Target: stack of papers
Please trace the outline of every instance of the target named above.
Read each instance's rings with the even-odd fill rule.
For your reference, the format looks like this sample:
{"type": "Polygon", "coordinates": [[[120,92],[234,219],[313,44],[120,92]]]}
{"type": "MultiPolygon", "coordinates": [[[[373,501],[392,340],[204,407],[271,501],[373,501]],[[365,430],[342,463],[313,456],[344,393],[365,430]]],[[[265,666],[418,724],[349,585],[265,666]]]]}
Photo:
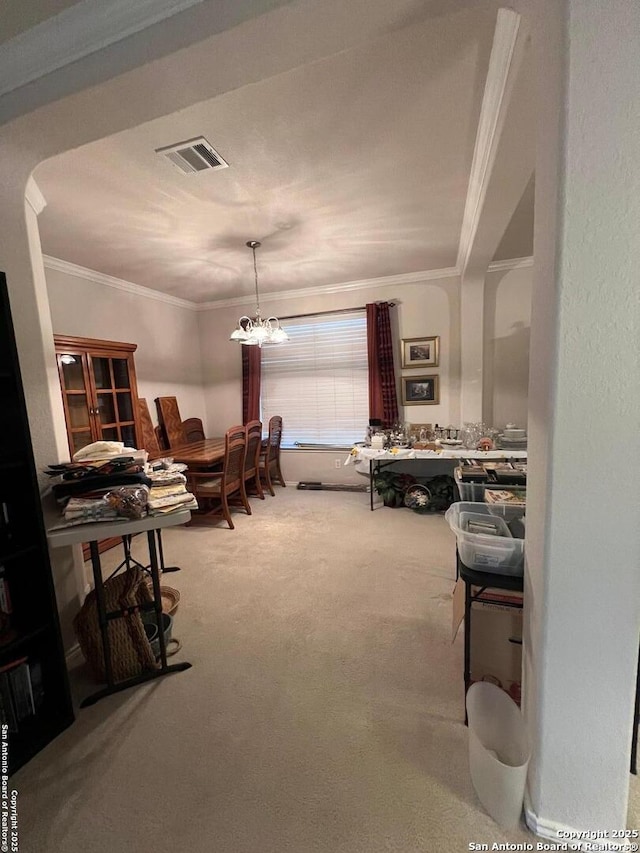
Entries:
{"type": "Polygon", "coordinates": [[[509,504],[522,506],[526,505],[526,491],[519,489],[484,489],[484,499],[486,503],[493,504],[509,504]]]}

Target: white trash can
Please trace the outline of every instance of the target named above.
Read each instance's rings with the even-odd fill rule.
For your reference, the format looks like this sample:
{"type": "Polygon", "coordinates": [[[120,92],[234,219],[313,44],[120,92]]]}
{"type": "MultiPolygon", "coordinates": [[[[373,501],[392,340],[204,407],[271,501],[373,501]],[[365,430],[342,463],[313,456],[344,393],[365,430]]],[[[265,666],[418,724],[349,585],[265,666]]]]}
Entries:
{"type": "Polygon", "coordinates": [[[522,810],[528,765],[530,756],[530,745],[520,709],[504,691],[489,682],[476,682],[468,689],[466,700],[469,735],[469,757],[471,777],[477,795],[489,815],[503,828],[513,828],[518,825],[522,810]]]}

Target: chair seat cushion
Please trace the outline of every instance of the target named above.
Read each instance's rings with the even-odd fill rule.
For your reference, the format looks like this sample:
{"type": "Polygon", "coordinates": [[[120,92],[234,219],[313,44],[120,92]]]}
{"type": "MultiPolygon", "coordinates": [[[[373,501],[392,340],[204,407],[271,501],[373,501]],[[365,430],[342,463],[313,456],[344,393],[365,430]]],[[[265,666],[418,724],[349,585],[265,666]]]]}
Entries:
{"type": "Polygon", "coordinates": [[[198,492],[202,492],[206,491],[211,492],[220,492],[221,480],[219,479],[212,479],[210,480],[203,480],[198,482],[195,488],[198,492]]]}

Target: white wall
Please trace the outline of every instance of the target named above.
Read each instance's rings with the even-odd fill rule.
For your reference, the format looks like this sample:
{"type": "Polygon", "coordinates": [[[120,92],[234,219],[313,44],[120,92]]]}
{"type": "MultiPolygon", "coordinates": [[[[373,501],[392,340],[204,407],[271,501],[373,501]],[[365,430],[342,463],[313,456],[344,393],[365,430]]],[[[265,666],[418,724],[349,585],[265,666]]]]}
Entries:
{"type": "MultiPolygon", "coordinates": [[[[79,267],[71,273],[46,266],[46,276],[54,333],[127,341],[139,344],[135,355],[139,393],[147,399],[153,421],[158,421],[153,399],[160,395],[176,395],[184,417],[202,417],[209,435],[221,435],[228,426],[241,421],[241,359],[239,345],[227,340],[240,315],[254,306],[224,306],[198,312],[100,283],[79,267]]],[[[385,284],[340,292],[263,299],[264,310],[281,316],[361,306],[370,301],[387,300],[397,302],[391,317],[396,340],[396,370],[401,419],[420,423],[459,424],[460,363],[459,278],[452,277],[419,283],[385,284]],[[401,338],[440,335],[440,366],[421,372],[437,373],[440,378],[440,405],[401,406],[401,376],[420,375],[420,370],[401,370],[401,338]]],[[[485,287],[485,420],[500,426],[511,420],[526,425],[530,311],[531,267],[488,272],[485,287]]],[[[335,468],[335,453],[292,451],[285,454],[287,480],[319,479],[325,482],[354,482],[360,479],[349,470],[335,468]]]]}
{"type": "MultiPolygon", "coordinates": [[[[38,205],[25,200],[25,184],[28,199],[38,192],[14,165],[6,182],[0,181],[0,192],[3,196],[3,203],[0,207],[0,269],[6,272],[13,324],[19,351],[20,369],[28,412],[30,433],[34,454],[35,466],[41,494],[50,488],[49,478],[41,472],[48,464],[68,456],[63,406],[56,366],[51,322],[37,221],[38,205]],[[20,339],[25,345],[20,348],[20,339]]],[[[60,548],[50,553],[64,647],[70,647],[75,641],[72,625],[84,588],[83,572],[74,560],[72,548],[60,548]]]]}
{"type": "Polygon", "coordinates": [[[530,326],[531,322],[531,291],[533,270],[531,265],[512,269],[488,272],[485,280],[484,297],[484,359],[483,416],[486,422],[502,429],[509,421],[526,428],[527,422],[529,359],[530,326]]]}
{"type": "MultiPolygon", "coordinates": [[[[138,343],[135,356],[140,396],[147,398],[153,421],[157,420],[153,399],[160,395],[176,395],[183,415],[203,418],[208,435],[221,435],[228,426],[241,421],[241,358],[239,345],[227,340],[240,315],[254,306],[225,306],[197,312],[99,283],[79,268],[71,274],[48,266],[46,272],[54,332],[138,343]]],[[[459,278],[453,277],[424,282],[380,285],[334,293],[263,298],[264,310],[281,316],[361,306],[370,301],[390,300],[398,306],[391,313],[396,342],[396,370],[401,419],[420,423],[459,424],[460,375],[459,278]],[[401,370],[401,338],[440,335],[440,365],[429,372],[440,376],[440,405],[401,406],[401,376],[420,375],[420,370],[401,370]]],[[[485,419],[500,426],[511,420],[526,425],[531,267],[488,272],[485,289],[485,419]]],[[[333,483],[362,481],[352,468],[335,468],[336,453],[289,451],[283,457],[284,474],[289,483],[310,478],[333,483]]]]}
{"type": "MultiPolygon", "coordinates": [[[[394,301],[397,306],[392,312],[392,321],[397,342],[396,367],[401,419],[416,422],[458,423],[459,417],[460,364],[459,359],[459,277],[414,283],[387,284],[332,293],[272,299],[263,296],[261,300],[263,313],[274,314],[279,317],[362,306],[373,301],[394,301]],[[440,335],[440,365],[428,371],[440,375],[440,405],[401,406],[400,375],[420,375],[420,370],[400,370],[400,338],[440,335]]],[[[225,306],[201,312],[199,316],[208,429],[210,434],[221,434],[231,425],[242,420],[242,378],[240,345],[228,340],[239,316],[247,311],[252,312],[254,306],[249,304],[240,306],[225,306]]],[[[339,470],[334,467],[335,454],[321,454],[316,452],[290,451],[283,458],[283,473],[287,481],[296,482],[303,479],[314,479],[326,482],[350,482],[354,480],[353,469],[339,470]]]]}
{"type": "Polygon", "coordinates": [[[176,395],[182,417],[206,417],[203,388],[197,315],[195,311],[102,284],[90,279],[46,267],[46,278],[54,333],[136,343],[135,361],[139,396],[146,398],[152,418],[157,424],[155,397],[176,395]]]}
{"type": "Polygon", "coordinates": [[[630,752],[640,619],[640,502],[637,490],[630,487],[629,438],[640,426],[640,302],[637,279],[640,251],[637,230],[640,213],[638,146],[640,115],[631,105],[640,85],[637,49],[640,32],[640,6],[627,0],[609,0],[606,4],[569,0],[565,4],[541,3],[540,31],[534,34],[540,78],[538,154],[536,173],[535,252],[529,421],[529,464],[525,585],[524,702],[533,748],[528,780],[529,824],[550,836],[559,826],[582,830],[618,831],[626,826],[630,752]]]}

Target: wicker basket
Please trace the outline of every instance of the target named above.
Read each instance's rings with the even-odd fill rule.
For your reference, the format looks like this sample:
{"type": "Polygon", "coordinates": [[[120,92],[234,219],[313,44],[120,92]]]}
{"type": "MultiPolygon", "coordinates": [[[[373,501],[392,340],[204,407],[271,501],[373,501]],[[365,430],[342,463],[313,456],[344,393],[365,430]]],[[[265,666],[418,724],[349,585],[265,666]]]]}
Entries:
{"type": "Polygon", "coordinates": [[[405,506],[418,513],[425,513],[429,511],[432,497],[430,491],[426,486],[419,484],[413,484],[406,489],[403,502],[405,506]]]}
{"type": "MultiPolygon", "coordinates": [[[[114,681],[120,681],[150,670],[158,668],[150,644],[147,639],[138,606],[153,601],[141,570],[133,568],[108,580],[103,584],[106,612],[131,609],[127,615],[108,621],[107,628],[111,652],[111,667],[114,681]]],[[[82,607],[74,619],[73,625],[81,650],[96,679],[102,682],[106,682],[102,640],[98,618],[95,591],[91,590],[82,607]]]]}

